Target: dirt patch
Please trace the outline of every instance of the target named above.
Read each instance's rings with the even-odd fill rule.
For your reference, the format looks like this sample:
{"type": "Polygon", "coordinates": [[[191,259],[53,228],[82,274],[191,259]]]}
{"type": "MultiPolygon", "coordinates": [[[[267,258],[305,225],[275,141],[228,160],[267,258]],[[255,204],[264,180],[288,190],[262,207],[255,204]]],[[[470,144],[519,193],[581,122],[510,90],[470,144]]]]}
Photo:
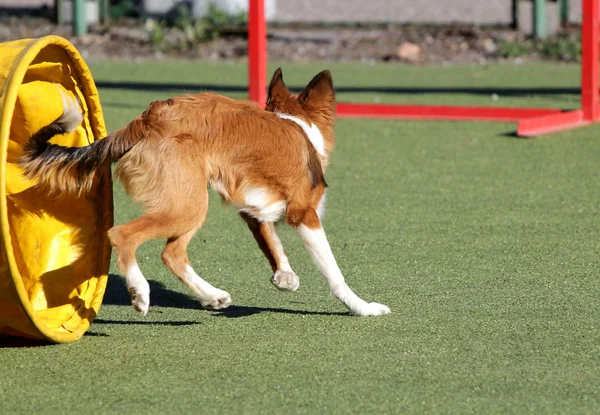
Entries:
{"type": "MultiPolygon", "coordinates": [[[[298,61],[345,61],[374,62],[394,61],[415,64],[481,63],[493,60],[505,59],[503,44],[525,39],[519,33],[508,29],[484,29],[476,26],[454,25],[455,26],[425,27],[421,26],[407,27],[392,26],[383,28],[269,28],[268,53],[269,58],[291,62],[298,61]]],[[[0,41],[37,37],[53,34],[67,38],[77,47],[86,59],[102,59],[111,58],[144,59],[186,58],[216,60],[238,60],[247,58],[247,41],[243,30],[238,29],[221,35],[218,39],[191,45],[184,32],[176,28],[166,30],[160,42],[153,42],[152,29],[139,24],[125,23],[92,30],[89,34],[78,38],[72,36],[70,27],[59,27],[44,19],[22,19],[15,18],[0,23],[0,41]]],[[[519,54],[518,59],[534,60],[543,58],[538,54],[519,54]]]]}

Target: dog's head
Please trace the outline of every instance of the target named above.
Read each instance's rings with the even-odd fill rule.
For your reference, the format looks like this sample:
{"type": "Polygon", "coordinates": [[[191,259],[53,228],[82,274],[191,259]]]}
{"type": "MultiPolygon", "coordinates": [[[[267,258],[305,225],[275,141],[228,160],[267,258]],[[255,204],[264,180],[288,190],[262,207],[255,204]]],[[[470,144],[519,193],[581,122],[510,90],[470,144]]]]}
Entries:
{"type": "Polygon", "coordinates": [[[327,70],[323,71],[316,75],[298,95],[294,95],[286,86],[283,79],[282,71],[280,68],[275,71],[269,86],[266,107],[267,111],[283,114],[298,118],[317,127],[324,138],[324,145],[326,154],[324,162],[328,161],[328,156],[333,150],[335,145],[334,130],[335,108],[335,93],[331,73],[327,70]]]}

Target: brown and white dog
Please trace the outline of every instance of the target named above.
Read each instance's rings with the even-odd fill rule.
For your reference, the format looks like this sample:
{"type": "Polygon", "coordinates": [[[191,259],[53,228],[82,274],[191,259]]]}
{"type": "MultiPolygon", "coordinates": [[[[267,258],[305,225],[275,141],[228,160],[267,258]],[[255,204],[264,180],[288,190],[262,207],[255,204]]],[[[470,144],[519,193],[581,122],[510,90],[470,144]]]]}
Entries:
{"type": "Polygon", "coordinates": [[[86,147],[65,147],[47,143],[52,136],[73,131],[83,119],[78,102],[63,94],[63,115],[35,135],[26,146],[19,162],[27,178],[35,179],[49,190],[79,194],[90,190],[95,173],[108,163],[119,161],[115,172],[129,195],[143,206],[144,212],[138,219],[109,229],[108,236],[117,256],[120,272],[125,276],[133,307],[144,315],[149,311],[150,288],[136,261],[135,252],[141,244],[151,239],[161,238],[168,240],[161,260],[197,296],[204,308],[221,309],[231,305],[231,294],[213,286],[198,275],[191,266],[186,253],[187,245],[204,222],[208,208],[208,185],[226,201],[236,206],[273,268],[272,284],[283,290],[296,291],[300,281],[291,267],[275,228],[275,223],[283,219],[296,229],[313,261],[327,281],[331,291],[354,315],[369,316],[391,313],[387,306],[363,301],[347,285],[331,250],[320,220],[324,207],[326,186],[324,172],[335,143],[334,136],[335,96],[330,71],[324,71],[315,76],[296,98],[288,89],[278,68],[270,83],[266,110],[261,109],[257,104],[208,93],[181,96],[151,103],[147,110],[123,128],[86,147]]]}

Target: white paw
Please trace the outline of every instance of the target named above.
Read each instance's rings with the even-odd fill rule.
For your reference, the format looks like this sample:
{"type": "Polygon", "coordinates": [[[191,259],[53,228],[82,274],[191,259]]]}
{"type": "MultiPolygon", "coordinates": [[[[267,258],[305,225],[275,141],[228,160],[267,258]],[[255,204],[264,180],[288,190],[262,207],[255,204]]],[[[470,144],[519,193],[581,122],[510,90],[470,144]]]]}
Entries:
{"type": "Polygon", "coordinates": [[[358,316],[377,316],[391,313],[391,310],[386,306],[382,304],[373,302],[369,303],[366,303],[362,306],[356,309],[351,311],[351,314],[358,316]]]}
{"type": "Polygon", "coordinates": [[[129,291],[131,297],[131,301],[132,305],[136,311],[140,312],[143,316],[147,315],[149,310],[150,298],[150,290],[149,285],[145,280],[134,287],[129,287],[128,291],[129,291]]]}
{"type": "Polygon", "coordinates": [[[215,310],[227,308],[232,302],[230,294],[227,292],[216,288],[209,293],[207,293],[208,295],[200,299],[201,304],[205,308],[215,310]]]}
{"type": "Polygon", "coordinates": [[[279,270],[272,276],[271,281],[278,289],[282,290],[295,292],[298,288],[300,283],[299,278],[293,271],[285,271],[279,270]]]}

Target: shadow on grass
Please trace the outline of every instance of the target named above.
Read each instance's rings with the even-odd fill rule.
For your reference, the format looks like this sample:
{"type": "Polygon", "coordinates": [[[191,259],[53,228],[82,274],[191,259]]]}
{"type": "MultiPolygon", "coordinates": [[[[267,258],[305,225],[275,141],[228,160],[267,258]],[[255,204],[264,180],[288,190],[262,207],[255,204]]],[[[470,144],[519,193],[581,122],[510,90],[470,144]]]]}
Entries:
{"type": "MultiPolygon", "coordinates": [[[[167,289],[162,283],[154,281],[149,281],[151,293],[151,306],[150,313],[152,313],[152,306],[171,308],[205,310],[196,298],[191,296],[167,289]]],[[[346,312],[321,312],[279,308],[257,307],[253,307],[238,305],[233,305],[225,309],[212,311],[216,317],[238,318],[251,316],[260,313],[275,313],[305,315],[341,316],[350,315],[346,312]]],[[[108,305],[114,305],[131,307],[130,297],[124,279],[118,275],[110,274],[104,299],[103,304],[108,305]]],[[[200,324],[196,322],[156,322],[140,320],[124,321],[117,321],[96,319],[94,323],[103,324],[122,324],[171,325],[175,326],[179,325],[200,324]]]]}
{"type": "MultiPolygon", "coordinates": [[[[94,323],[97,324],[106,324],[129,325],[141,325],[164,326],[171,326],[175,327],[180,326],[184,326],[197,325],[202,323],[195,321],[155,321],[133,320],[112,320],[96,319],[94,323]]],[[[102,333],[97,333],[96,335],[102,336],[102,333]]]]}
{"type": "Polygon", "coordinates": [[[85,333],[85,336],[94,337],[110,337],[108,334],[99,332],[89,331],[85,333]]]}
{"type": "Polygon", "coordinates": [[[56,344],[45,340],[39,340],[13,336],[4,335],[0,335],[0,348],[16,348],[31,347],[35,347],[56,346],[56,344]]]}
{"type": "Polygon", "coordinates": [[[336,316],[348,316],[349,312],[323,312],[300,310],[277,308],[273,308],[253,307],[232,305],[225,309],[214,311],[214,315],[217,317],[222,317],[233,318],[246,317],[261,313],[277,313],[286,314],[309,315],[336,316]]]}
{"type": "Polygon", "coordinates": [[[500,135],[501,137],[506,138],[520,139],[519,140],[527,139],[526,137],[522,137],[518,135],[516,131],[512,131],[510,132],[504,133],[500,135]]]}
{"type": "MultiPolygon", "coordinates": [[[[162,283],[150,280],[149,282],[150,286],[151,298],[150,300],[151,306],[185,309],[202,309],[198,300],[191,296],[168,289],[162,283]]],[[[131,307],[131,300],[124,279],[118,275],[110,274],[103,302],[106,305],[115,305],[131,307]]]]}
{"type": "MultiPolygon", "coordinates": [[[[516,97],[534,95],[547,95],[580,94],[580,89],[576,87],[458,87],[407,87],[385,86],[378,87],[362,86],[355,87],[349,86],[340,86],[335,88],[337,93],[382,93],[405,94],[462,94],[485,95],[497,94],[507,97],[516,97]]],[[[136,82],[96,81],[97,88],[143,91],[192,91],[196,92],[211,91],[221,93],[233,92],[242,93],[247,92],[247,86],[215,84],[175,83],[136,82]]],[[[301,91],[305,86],[290,86],[291,91],[301,91]]]]}

